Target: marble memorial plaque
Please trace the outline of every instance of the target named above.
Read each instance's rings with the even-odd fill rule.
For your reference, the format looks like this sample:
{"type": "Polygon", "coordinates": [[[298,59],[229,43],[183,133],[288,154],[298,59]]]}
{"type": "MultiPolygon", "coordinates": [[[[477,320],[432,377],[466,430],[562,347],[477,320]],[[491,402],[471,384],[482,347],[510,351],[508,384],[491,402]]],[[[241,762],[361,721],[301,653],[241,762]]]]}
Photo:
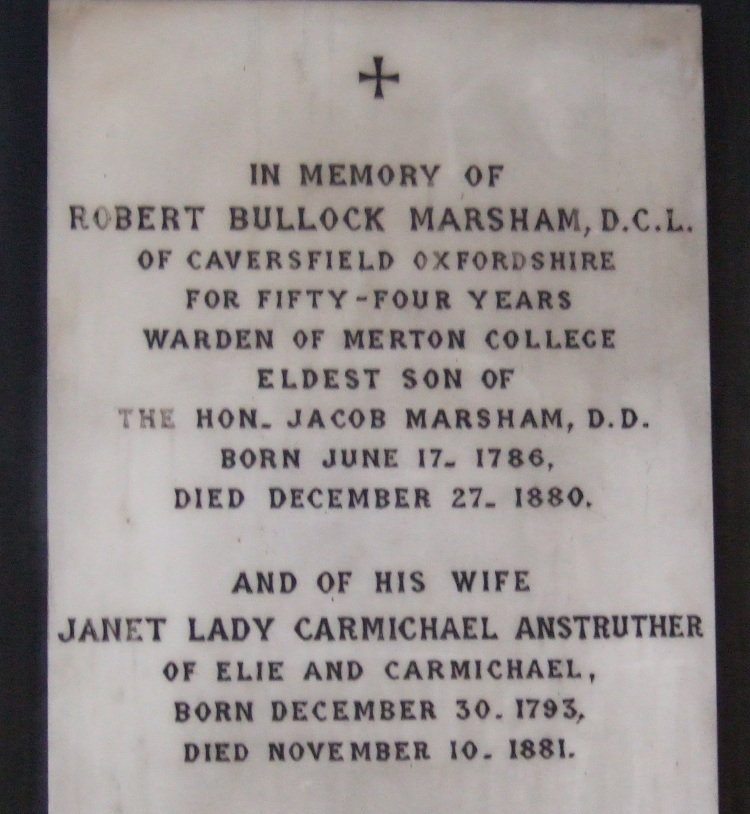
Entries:
{"type": "Polygon", "coordinates": [[[441,3],[73,2],[50,3],[49,161],[49,796],[55,814],[380,813],[655,814],[716,811],[714,637],[705,196],[700,11],[696,6],[441,3]]]}

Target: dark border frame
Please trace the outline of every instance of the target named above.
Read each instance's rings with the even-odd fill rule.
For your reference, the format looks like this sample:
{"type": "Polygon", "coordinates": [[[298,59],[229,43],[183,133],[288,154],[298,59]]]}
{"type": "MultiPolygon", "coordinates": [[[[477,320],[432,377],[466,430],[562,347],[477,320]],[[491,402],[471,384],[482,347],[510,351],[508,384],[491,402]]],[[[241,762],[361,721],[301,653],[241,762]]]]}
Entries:
{"type": "Polygon", "coordinates": [[[12,814],[47,811],[46,756],[46,636],[47,586],[46,517],[46,139],[47,7],[43,0],[3,0],[0,10],[0,468],[0,756],[0,811],[12,814]]]}
{"type": "MultiPolygon", "coordinates": [[[[0,737],[0,812],[40,814],[47,810],[46,763],[46,360],[46,136],[47,9],[45,0],[2,0],[0,7],[0,355],[0,737]]],[[[745,0],[704,0],[703,13],[708,183],[709,269],[714,470],[720,807],[721,814],[747,814],[750,810],[750,438],[750,276],[750,4],[745,0]]]]}
{"type": "Polygon", "coordinates": [[[750,809],[750,586],[750,428],[745,415],[750,405],[750,4],[743,0],[717,0],[703,3],[704,59],[707,170],[712,423],[715,532],[715,575],[717,626],[717,662],[720,812],[724,814],[746,814],[750,809]]]}

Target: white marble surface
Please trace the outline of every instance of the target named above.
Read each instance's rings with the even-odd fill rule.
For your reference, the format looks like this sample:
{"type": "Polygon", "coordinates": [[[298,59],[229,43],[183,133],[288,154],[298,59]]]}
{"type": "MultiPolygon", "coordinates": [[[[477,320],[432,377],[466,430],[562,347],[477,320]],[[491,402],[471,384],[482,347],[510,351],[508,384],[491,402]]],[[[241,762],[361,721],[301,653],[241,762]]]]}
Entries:
{"type": "Polygon", "coordinates": [[[700,20],[698,7],[423,3],[50,2],[49,233],[50,812],[178,814],[269,812],[517,812],[521,814],[653,814],[716,811],[714,643],[705,208],[700,20]],[[278,165],[278,185],[252,184],[251,164],[278,165]],[[315,680],[328,662],[343,662],[344,680],[315,680]],[[254,228],[252,207],[270,208],[271,228],[254,228]],[[459,571],[477,572],[472,592],[456,590],[459,571]],[[300,182],[302,165],[320,168],[321,185],[300,182]],[[393,593],[377,592],[376,572],[392,572],[393,593]],[[256,572],[273,573],[274,593],[258,591],[256,572]],[[382,100],[372,79],[376,56],[382,57],[382,100]],[[367,449],[369,466],[341,467],[342,448],[360,464],[367,449]],[[239,428],[240,409],[255,417],[255,427],[239,428]],[[150,332],[169,330],[161,350],[150,332]]]}

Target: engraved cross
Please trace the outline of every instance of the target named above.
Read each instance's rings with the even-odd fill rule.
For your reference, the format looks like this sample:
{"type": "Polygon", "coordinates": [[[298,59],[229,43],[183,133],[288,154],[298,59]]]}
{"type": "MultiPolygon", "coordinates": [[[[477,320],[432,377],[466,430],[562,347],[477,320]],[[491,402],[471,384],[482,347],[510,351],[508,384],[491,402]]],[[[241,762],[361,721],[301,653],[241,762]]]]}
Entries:
{"type": "Polygon", "coordinates": [[[382,87],[382,82],[385,81],[399,82],[399,74],[397,73],[386,75],[382,73],[383,56],[373,56],[375,68],[375,75],[367,74],[361,71],[359,73],[359,82],[370,81],[376,81],[374,99],[384,99],[382,87]]]}

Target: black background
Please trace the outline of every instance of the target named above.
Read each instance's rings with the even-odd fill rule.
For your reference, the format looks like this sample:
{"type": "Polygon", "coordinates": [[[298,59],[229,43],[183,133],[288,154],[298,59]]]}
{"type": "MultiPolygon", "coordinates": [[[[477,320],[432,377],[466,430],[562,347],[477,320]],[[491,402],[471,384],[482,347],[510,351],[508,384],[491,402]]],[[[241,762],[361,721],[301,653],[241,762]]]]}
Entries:
{"type": "MultiPolygon", "coordinates": [[[[0,813],[46,812],[46,474],[45,470],[46,388],[45,276],[46,268],[46,3],[36,0],[0,0],[0,813]]],[[[717,620],[720,814],[750,814],[750,494],[748,474],[750,457],[750,0],[706,0],[703,11],[708,187],[708,212],[717,620]]],[[[694,814],[671,811],[666,800],[663,814],[694,814]]]]}

